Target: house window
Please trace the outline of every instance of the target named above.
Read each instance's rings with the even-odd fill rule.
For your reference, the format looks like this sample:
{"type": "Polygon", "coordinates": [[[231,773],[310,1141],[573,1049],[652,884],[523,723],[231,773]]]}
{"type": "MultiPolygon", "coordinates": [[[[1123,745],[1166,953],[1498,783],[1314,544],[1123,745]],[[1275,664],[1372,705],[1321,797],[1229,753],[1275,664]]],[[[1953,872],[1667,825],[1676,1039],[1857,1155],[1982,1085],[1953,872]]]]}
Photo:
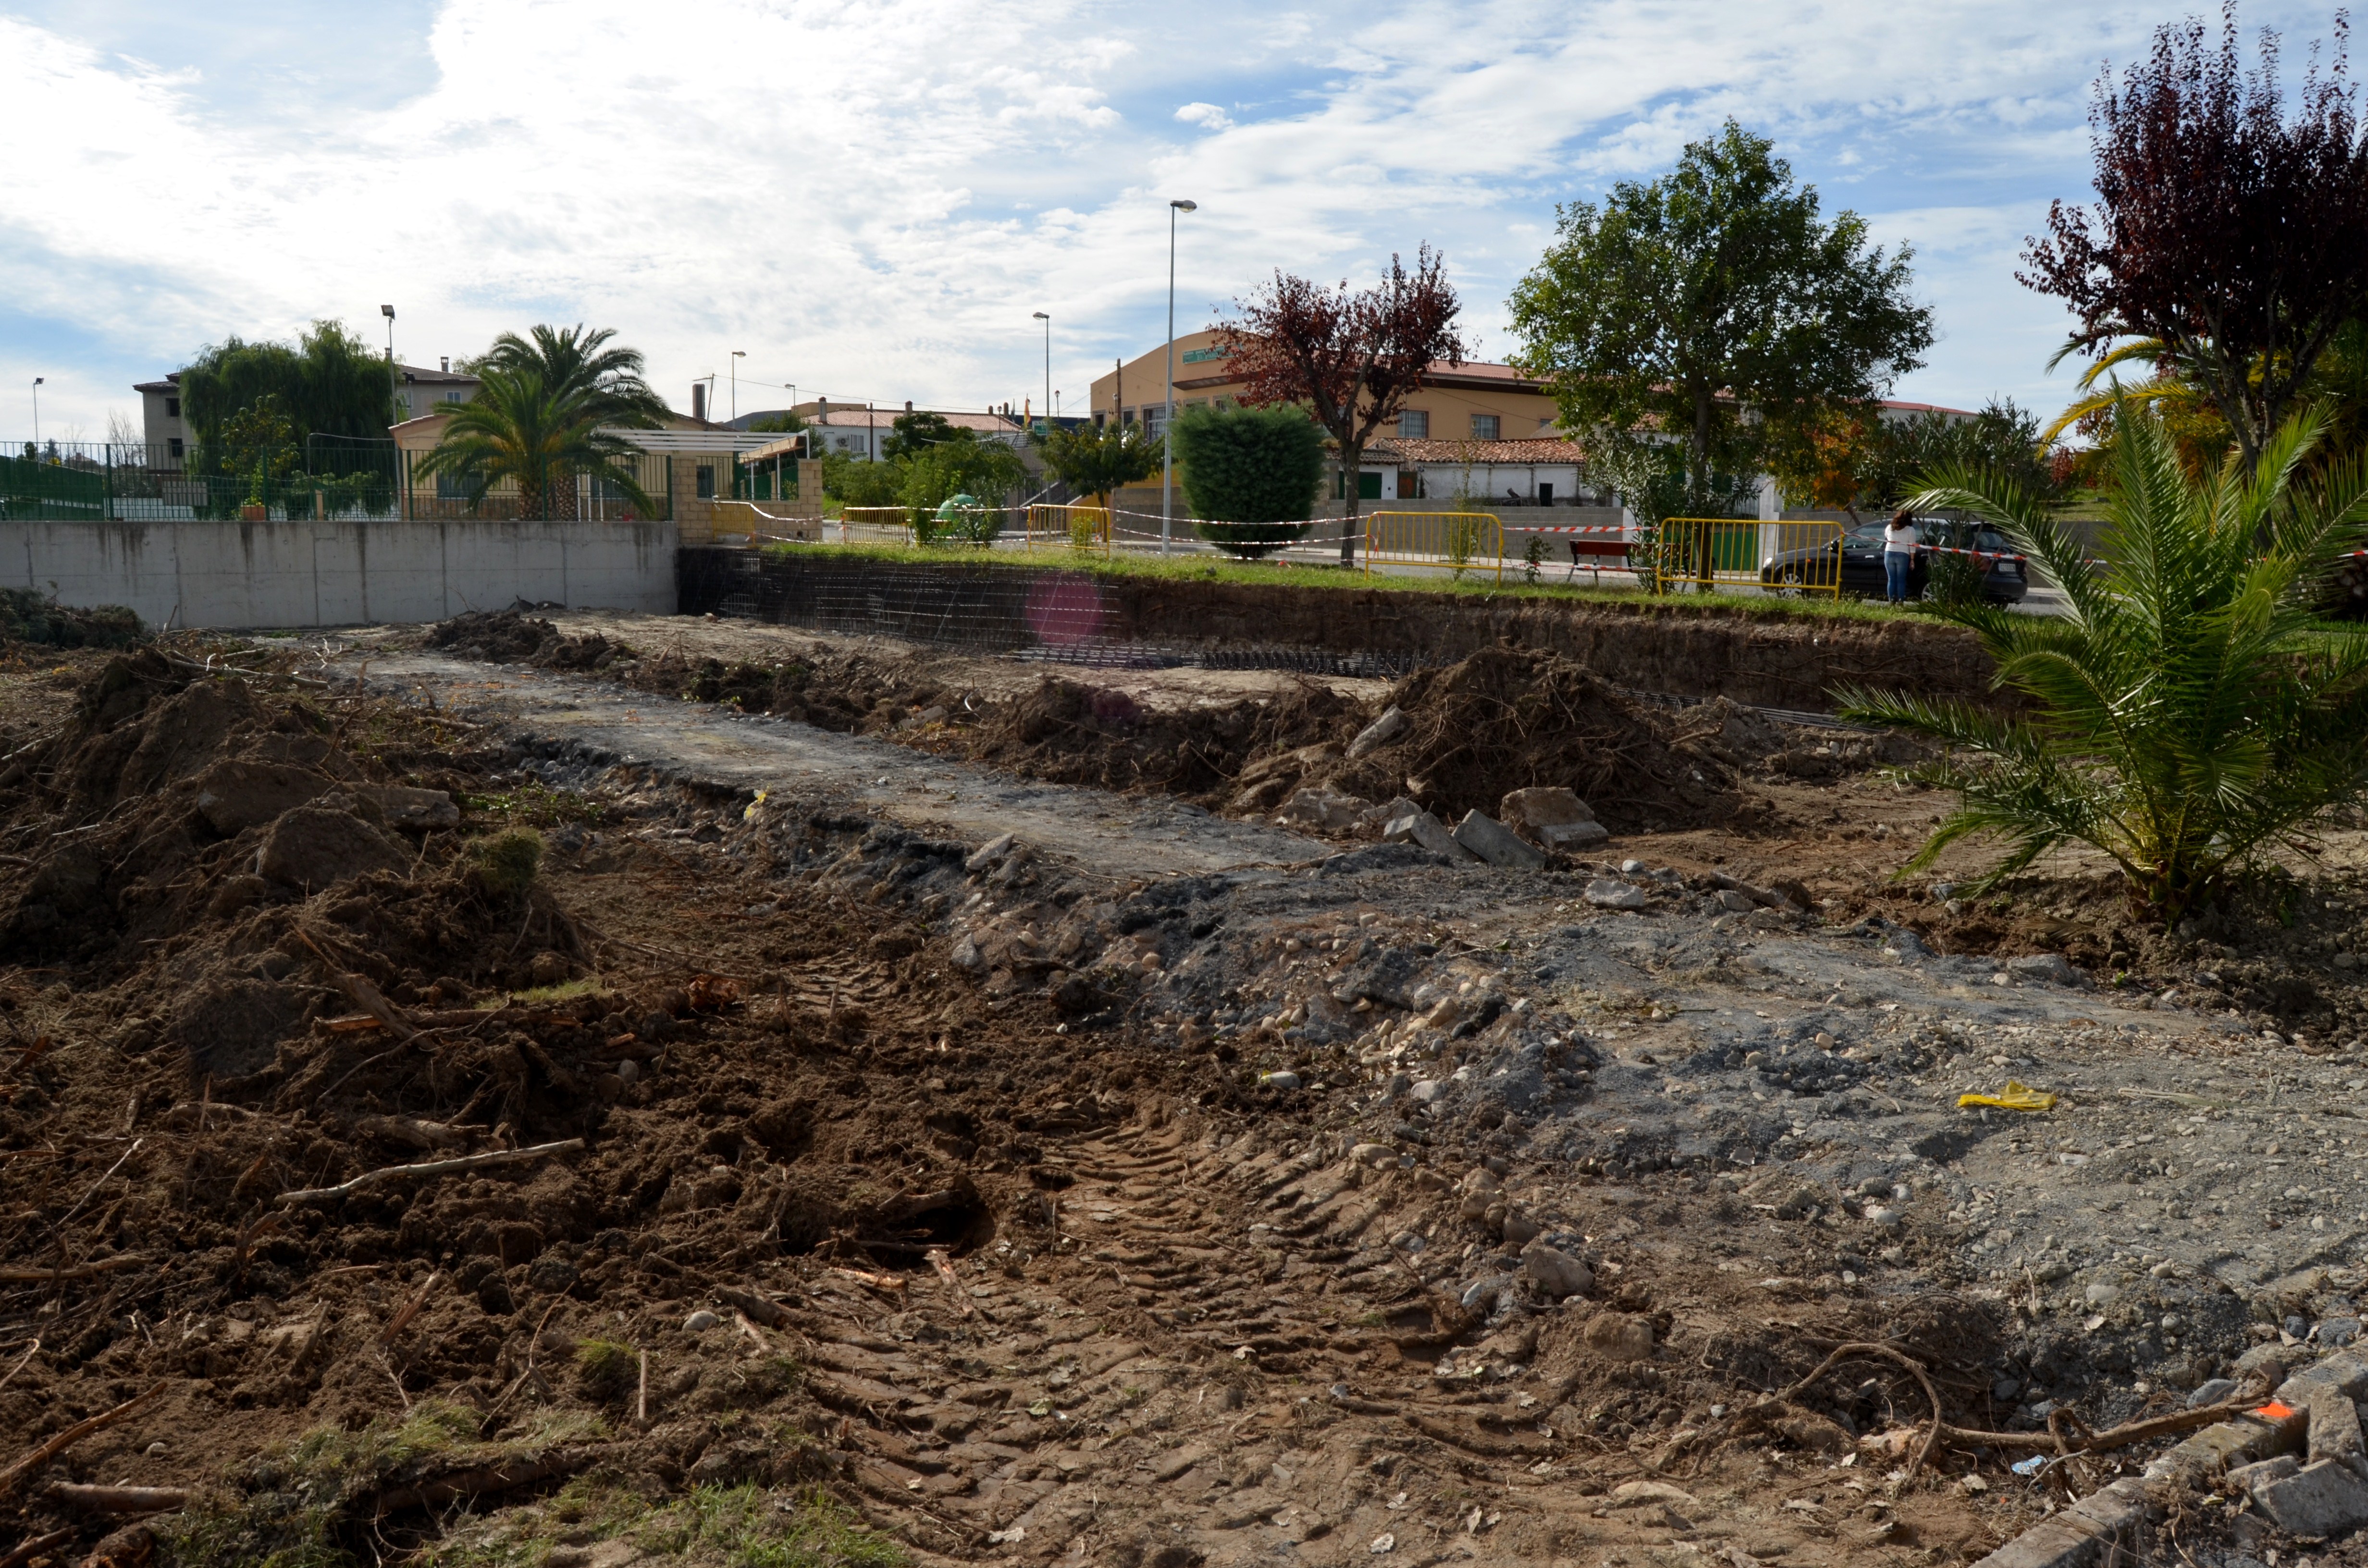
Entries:
{"type": "Polygon", "coordinates": [[[1475,414],[1471,416],[1471,435],[1473,439],[1493,441],[1499,438],[1500,420],[1499,415],[1475,414]]]}
{"type": "Polygon", "coordinates": [[[168,418],[177,418],[181,417],[180,400],[176,397],[168,397],[165,401],[165,412],[168,418]]]}
{"type": "Polygon", "coordinates": [[[1427,439],[1430,432],[1428,411],[1409,409],[1400,412],[1397,435],[1404,439],[1427,439]]]}
{"type": "Polygon", "coordinates": [[[184,458],[184,443],[181,437],[169,437],[167,443],[169,458],[176,461],[184,458]]]}
{"type": "Polygon", "coordinates": [[[465,394],[460,390],[448,390],[443,395],[443,401],[451,403],[462,403],[465,399],[465,394]]]}
{"type": "Polygon", "coordinates": [[[464,476],[449,470],[441,470],[435,476],[437,499],[443,501],[467,500],[471,487],[464,476]]]}
{"type": "Polygon", "coordinates": [[[697,467],[695,494],[698,498],[712,500],[716,494],[716,473],[714,465],[703,462],[697,467]]]}

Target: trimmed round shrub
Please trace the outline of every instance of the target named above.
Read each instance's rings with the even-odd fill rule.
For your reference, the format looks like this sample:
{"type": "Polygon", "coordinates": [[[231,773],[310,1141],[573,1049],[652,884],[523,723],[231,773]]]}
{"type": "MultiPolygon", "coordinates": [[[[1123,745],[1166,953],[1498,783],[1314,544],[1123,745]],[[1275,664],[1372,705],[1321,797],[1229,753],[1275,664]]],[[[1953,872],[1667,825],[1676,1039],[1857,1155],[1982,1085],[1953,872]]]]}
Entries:
{"type": "Polygon", "coordinates": [[[1252,559],[1277,551],[1304,536],[1326,467],[1322,432],[1301,409],[1288,404],[1224,409],[1202,407],[1183,410],[1173,422],[1172,435],[1181,486],[1200,521],[1200,535],[1228,552],[1252,559]]]}

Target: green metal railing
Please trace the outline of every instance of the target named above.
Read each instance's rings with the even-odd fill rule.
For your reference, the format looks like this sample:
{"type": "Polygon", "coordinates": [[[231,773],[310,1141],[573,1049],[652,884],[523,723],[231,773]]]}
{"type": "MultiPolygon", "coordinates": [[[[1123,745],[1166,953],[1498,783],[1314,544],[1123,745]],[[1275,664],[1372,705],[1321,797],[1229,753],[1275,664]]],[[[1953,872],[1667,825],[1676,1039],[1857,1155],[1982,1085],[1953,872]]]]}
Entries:
{"type": "Polygon", "coordinates": [[[318,438],[244,473],[222,472],[201,453],[162,444],[25,442],[0,449],[0,518],[102,521],[236,520],[242,517],[391,517],[396,515],[396,450],[392,441],[371,443],[318,438]]]}

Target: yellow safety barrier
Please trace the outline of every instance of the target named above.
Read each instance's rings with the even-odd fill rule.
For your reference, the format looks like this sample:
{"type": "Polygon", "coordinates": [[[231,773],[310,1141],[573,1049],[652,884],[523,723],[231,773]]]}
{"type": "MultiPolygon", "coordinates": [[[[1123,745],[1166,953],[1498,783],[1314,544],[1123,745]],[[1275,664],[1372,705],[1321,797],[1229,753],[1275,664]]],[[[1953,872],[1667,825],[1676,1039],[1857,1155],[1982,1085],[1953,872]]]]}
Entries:
{"type": "Polygon", "coordinates": [[[905,506],[846,506],[840,516],[840,540],[842,543],[852,541],[851,529],[855,528],[887,528],[895,530],[910,539],[910,514],[905,506]]]}
{"type": "Polygon", "coordinates": [[[1501,584],[1503,565],[1502,526],[1496,515],[1486,513],[1430,513],[1379,512],[1366,516],[1365,570],[1370,574],[1377,562],[1449,566],[1459,578],[1465,570],[1489,570],[1501,584]]]}
{"type": "Polygon", "coordinates": [[[1776,593],[1840,595],[1842,525],[1826,521],[1771,522],[1748,519],[1671,517],[1659,523],[1648,546],[1662,592],[1690,586],[1705,593],[1722,585],[1747,585],[1776,593]]]}
{"type": "Polygon", "coordinates": [[[1076,551],[1109,553],[1111,547],[1111,514],[1108,508],[1075,504],[1034,504],[1028,506],[1024,540],[1026,548],[1064,549],[1076,551]]]}

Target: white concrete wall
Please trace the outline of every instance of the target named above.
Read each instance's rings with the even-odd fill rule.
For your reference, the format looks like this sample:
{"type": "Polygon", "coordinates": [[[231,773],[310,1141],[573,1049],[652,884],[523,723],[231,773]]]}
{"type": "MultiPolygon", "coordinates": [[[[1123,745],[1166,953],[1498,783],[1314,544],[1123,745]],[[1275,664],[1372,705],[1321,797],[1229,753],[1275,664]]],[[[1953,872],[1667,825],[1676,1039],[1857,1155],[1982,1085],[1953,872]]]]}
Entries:
{"type": "Polygon", "coordinates": [[[466,610],[507,608],[516,599],[671,614],[676,607],[676,526],[670,522],[295,521],[75,522],[0,520],[0,584],[28,587],[73,607],[127,606],[151,625],[184,627],[301,627],[438,619],[466,610]]]}

